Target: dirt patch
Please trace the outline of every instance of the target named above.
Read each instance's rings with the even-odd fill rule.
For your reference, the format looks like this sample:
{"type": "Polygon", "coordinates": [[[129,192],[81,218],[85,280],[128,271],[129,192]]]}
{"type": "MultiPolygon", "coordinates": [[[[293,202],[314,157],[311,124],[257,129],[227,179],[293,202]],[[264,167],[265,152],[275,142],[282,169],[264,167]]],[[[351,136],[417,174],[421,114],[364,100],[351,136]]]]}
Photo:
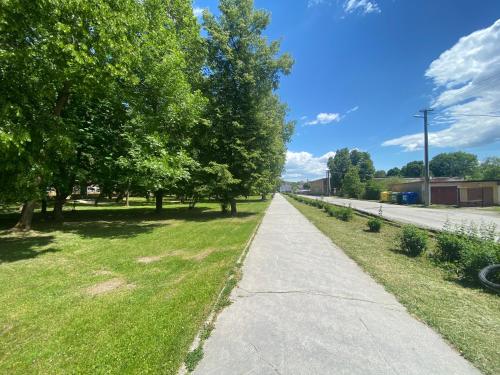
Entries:
{"type": "Polygon", "coordinates": [[[204,259],[211,254],[216,251],[216,249],[210,248],[199,253],[184,257],[186,258],[184,259],[192,259],[198,261],[200,261],[204,259]]]}
{"type": "Polygon", "coordinates": [[[131,289],[136,286],[133,284],[127,284],[125,280],[120,278],[114,278],[94,285],[86,289],[87,294],[94,296],[105,294],[117,290],[127,289],[131,289]]]}
{"type": "Polygon", "coordinates": [[[98,271],[94,271],[93,274],[95,276],[99,276],[112,275],[113,273],[112,271],[106,270],[96,270],[98,271]]]}
{"type": "Polygon", "coordinates": [[[10,323],[6,324],[5,324],[0,331],[0,336],[4,335],[5,334],[12,330],[14,327],[14,325],[10,323]]]}
{"type": "Polygon", "coordinates": [[[141,257],[136,259],[137,263],[147,264],[159,261],[165,256],[145,256],[147,257],[141,257]]]}

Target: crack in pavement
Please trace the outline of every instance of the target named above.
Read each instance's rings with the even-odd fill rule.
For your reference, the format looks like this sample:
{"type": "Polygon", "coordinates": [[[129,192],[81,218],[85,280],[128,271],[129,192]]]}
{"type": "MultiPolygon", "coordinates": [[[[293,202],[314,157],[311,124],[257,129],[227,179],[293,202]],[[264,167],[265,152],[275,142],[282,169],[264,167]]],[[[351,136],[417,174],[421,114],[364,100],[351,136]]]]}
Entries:
{"type": "MultiPolygon", "coordinates": [[[[320,296],[346,300],[362,302],[374,304],[381,306],[390,310],[397,311],[405,311],[405,309],[393,304],[388,304],[366,299],[359,298],[340,295],[330,294],[316,291],[306,290],[297,290],[275,291],[251,291],[241,287],[242,286],[237,286],[237,288],[251,295],[262,294],[306,294],[316,296],[320,296]]],[[[243,296],[241,295],[236,297],[244,298],[249,296],[243,296]]]]}
{"type": "Polygon", "coordinates": [[[359,319],[364,327],[368,333],[369,338],[370,340],[374,345],[377,352],[382,359],[391,370],[394,374],[399,375],[398,371],[397,371],[385,357],[382,352],[378,349],[378,344],[375,339],[375,338],[365,322],[363,321],[361,317],[359,317],[359,319]]]}
{"type": "Polygon", "coordinates": [[[275,366],[269,361],[264,358],[261,354],[259,350],[252,342],[248,342],[253,348],[255,351],[258,357],[272,369],[276,374],[281,375],[281,374],[275,366]]]}

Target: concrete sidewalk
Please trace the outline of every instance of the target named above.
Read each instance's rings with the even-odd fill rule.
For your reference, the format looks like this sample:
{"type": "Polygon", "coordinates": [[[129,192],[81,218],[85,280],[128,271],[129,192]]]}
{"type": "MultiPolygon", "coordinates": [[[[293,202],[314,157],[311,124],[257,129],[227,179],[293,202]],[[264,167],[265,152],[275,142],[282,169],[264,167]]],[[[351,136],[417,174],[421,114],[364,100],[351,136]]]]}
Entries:
{"type": "Polygon", "coordinates": [[[219,314],[215,329],[205,344],[205,355],[196,369],[195,374],[448,374],[480,374],[432,330],[409,315],[401,304],[372,279],[280,195],[276,195],[267,212],[252,244],[243,268],[243,278],[232,294],[233,303],[219,314]]]}

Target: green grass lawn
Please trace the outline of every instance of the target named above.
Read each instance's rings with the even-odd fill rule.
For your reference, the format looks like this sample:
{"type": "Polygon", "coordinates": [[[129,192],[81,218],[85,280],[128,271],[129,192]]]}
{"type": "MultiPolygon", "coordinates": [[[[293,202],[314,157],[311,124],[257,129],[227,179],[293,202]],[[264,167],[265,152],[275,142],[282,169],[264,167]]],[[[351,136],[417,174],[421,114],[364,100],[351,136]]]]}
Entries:
{"type": "MultiPolygon", "coordinates": [[[[221,214],[217,203],[200,203],[194,211],[181,204],[166,204],[162,214],[155,214],[152,205],[138,198],[130,208],[115,205],[91,206],[78,206],[76,212],[66,212],[65,224],[44,223],[36,216],[32,233],[14,234],[0,230],[0,373],[11,374],[42,373],[175,373],[187,354],[188,348],[211,308],[249,238],[261,219],[268,203],[255,200],[242,201],[238,204],[239,214],[235,219],[221,214]]],[[[0,215],[0,228],[9,228],[16,220],[13,214],[0,215]]]]}
{"type": "MultiPolygon", "coordinates": [[[[500,374],[500,297],[485,291],[481,287],[462,284],[453,274],[438,266],[427,256],[411,258],[397,251],[394,238],[401,229],[385,223],[380,233],[371,233],[367,231],[367,218],[356,215],[351,222],[344,222],[328,216],[321,210],[287,198],[301,212],[347,254],[397,298],[407,308],[409,312],[432,327],[452,344],[469,360],[486,374],[500,374]]],[[[431,249],[435,241],[431,240],[431,249]]]]}

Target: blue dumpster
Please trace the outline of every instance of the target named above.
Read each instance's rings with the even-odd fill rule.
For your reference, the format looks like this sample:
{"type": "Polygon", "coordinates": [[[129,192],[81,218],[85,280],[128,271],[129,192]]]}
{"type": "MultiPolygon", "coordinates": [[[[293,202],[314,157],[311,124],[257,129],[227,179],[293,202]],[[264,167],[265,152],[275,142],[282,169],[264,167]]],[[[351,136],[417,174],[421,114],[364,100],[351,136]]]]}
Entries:
{"type": "Polygon", "coordinates": [[[402,204],[410,205],[413,204],[417,204],[418,200],[418,194],[415,192],[405,192],[403,193],[402,194],[402,204]]]}

